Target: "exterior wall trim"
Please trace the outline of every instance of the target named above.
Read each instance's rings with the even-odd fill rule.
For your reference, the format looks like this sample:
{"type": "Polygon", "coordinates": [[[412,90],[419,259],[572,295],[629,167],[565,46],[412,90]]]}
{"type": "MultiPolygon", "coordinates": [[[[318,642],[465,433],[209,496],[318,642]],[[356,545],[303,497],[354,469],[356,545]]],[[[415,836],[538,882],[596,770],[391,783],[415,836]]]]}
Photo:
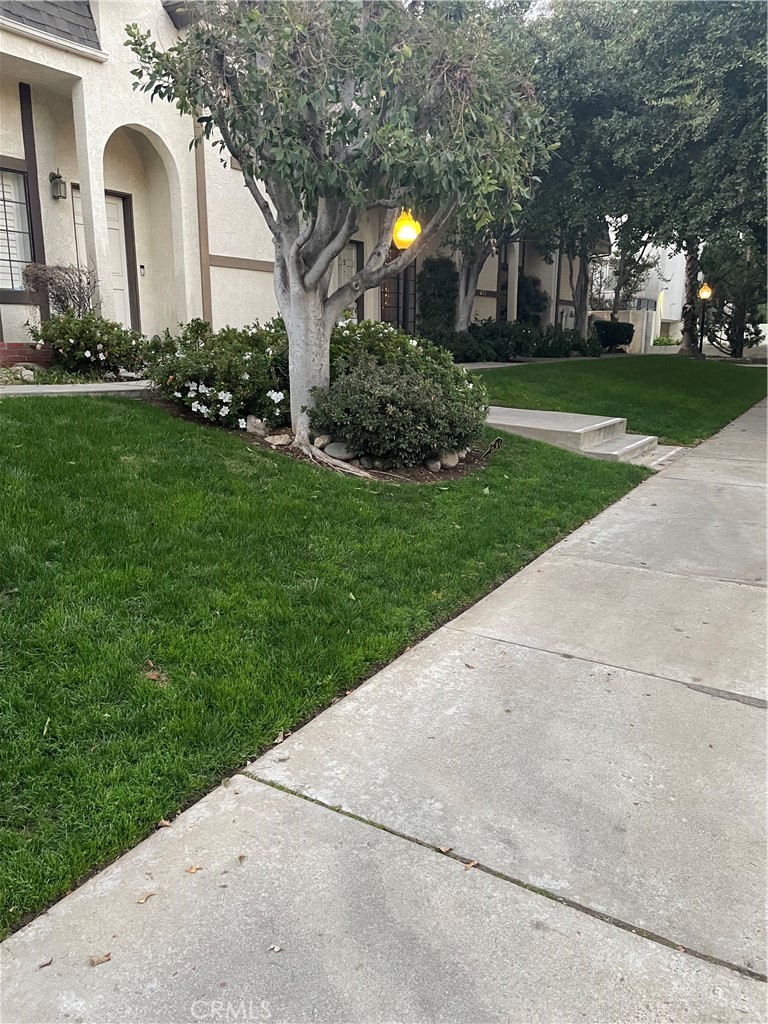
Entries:
{"type": "Polygon", "coordinates": [[[209,257],[209,265],[213,267],[218,267],[234,269],[242,269],[269,273],[273,273],[275,265],[273,261],[267,261],[244,258],[210,254],[209,257]]]}
{"type": "Polygon", "coordinates": [[[106,62],[109,58],[108,54],[103,51],[94,49],[71,41],[65,40],[8,18],[0,16],[0,28],[17,35],[41,42],[54,48],[75,54],[100,63],[106,62]]]}
{"type": "Polygon", "coordinates": [[[202,309],[202,319],[211,324],[213,319],[212,308],[212,288],[211,284],[209,239],[205,155],[202,126],[195,122],[195,171],[199,253],[202,309]]]}

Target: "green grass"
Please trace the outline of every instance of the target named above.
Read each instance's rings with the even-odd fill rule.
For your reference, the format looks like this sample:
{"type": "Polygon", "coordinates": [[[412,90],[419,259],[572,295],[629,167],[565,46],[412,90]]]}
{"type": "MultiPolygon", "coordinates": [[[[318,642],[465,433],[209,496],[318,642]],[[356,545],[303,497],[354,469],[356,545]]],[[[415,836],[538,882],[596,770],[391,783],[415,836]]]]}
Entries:
{"type": "Polygon", "coordinates": [[[60,895],[86,872],[123,851],[288,730],[506,577],[638,483],[647,473],[638,467],[594,461],[511,436],[486,469],[449,485],[393,485],[349,479],[246,444],[238,436],[170,417],[164,410],[137,402],[104,398],[21,398],[0,400],[0,669],[2,709],[0,804],[5,929],[60,895]],[[162,677],[146,678],[148,658],[162,677]]]}
{"type": "Polygon", "coordinates": [[[691,445],[710,436],[767,394],[765,370],[715,362],[700,362],[668,355],[649,355],[533,364],[482,373],[493,404],[511,407],[626,417],[628,432],[656,435],[665,444],[691,445]]]}

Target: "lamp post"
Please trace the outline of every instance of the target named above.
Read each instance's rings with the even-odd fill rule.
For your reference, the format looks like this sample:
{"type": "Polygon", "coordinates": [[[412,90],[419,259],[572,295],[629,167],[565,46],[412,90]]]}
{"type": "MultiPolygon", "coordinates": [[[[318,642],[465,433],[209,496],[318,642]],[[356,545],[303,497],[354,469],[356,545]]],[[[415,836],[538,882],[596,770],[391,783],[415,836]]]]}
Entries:
{"type": "Polygon", "coordinates": [[[706,307],[707,301],[711,299],[713,291],[710,285],[705,280],[698,290],[698,295],[701,302],[701,312],[699,336],[699,352],[703,355],[704,331],[705,325],[706,307]]]}

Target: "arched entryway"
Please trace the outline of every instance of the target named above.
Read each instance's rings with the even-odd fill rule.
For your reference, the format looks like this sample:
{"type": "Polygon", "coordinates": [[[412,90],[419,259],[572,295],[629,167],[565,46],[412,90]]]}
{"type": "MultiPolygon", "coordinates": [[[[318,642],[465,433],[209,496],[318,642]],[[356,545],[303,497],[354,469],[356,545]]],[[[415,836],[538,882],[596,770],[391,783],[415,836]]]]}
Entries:
{"type": "MultiPolygon", "coordinates": [[[[179,180],[175,163],[164,142],[152,132],[139,125],[124,125],[114,131],[106,143],[103,158],[103,174],[109,254],[108,267],[100,269],[100,285],[103,292],[109,291],[115,320],[151,336],[186,318],[179,180]]],[[[84,263],[85,241],[78,191],[73,188],[73,205],[79,261],[84,263]]]]}

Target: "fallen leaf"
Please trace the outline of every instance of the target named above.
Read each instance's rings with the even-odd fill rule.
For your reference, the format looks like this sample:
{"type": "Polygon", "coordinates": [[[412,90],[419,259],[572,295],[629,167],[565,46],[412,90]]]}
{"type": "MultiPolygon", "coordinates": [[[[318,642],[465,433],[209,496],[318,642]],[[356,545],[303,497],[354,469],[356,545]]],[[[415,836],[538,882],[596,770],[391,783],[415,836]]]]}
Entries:
{"type": "Polygon", "coordinates": [[[160,828],[171,827],[171,822],[165,819],[161,819],[157,824],[157,827],[160,828]]]}
{"type": "Polygon", "coordinates": [[[53,957],[52,956],[49,960],[39,965],[38,969],[42,969],[51,965],[53,961],[53,957]]]}
{"type": "Polygon", "coordinates": [[[90,957],[90,966],[95,967],[111,960],[111,954],[112,953],[108,952],[101,956],[94,956],[90,957]]]}
{"type": "Polygon", "coordinates": [[[238,862],[241,863],[245,859],[247,855],[244,853],[238,853],[237,858],[238,862]]]}
{"type": "Polygon", "coordinates": [[[482,492],[485,496],[486,495],[490,494],[490,486],[489,488],[488,486],[484,488],[482,492]]]}
{"type": "Polygon", "coordinates": [[[468,663],[464,663],[466,667],[470,669],[474,669],[474,667],[472,664],[468,663]]]}
{"type": "Polygon", "coordinates": [[[203,869],[199,866],[192,865],[186,868],[184,872],[192,874],[196,873],[203,869]]]}
{"type": "Polygon", "coordinates": [[[282,730],[278,735],[274,741],[274,744],[278,744],[282,742],[285,738],[285,734],[282,730]]]}
{"type": "Polygon", "coordinates": [[[452,851],[453,847],[440,847],[439,849],[441,853],[447,854],[447,853],[452,851]]]}
{"type": "Polygon", "coordinates": [[[350,592],[349,595],[348,595],[351,600],[356,601],[355,595],[354,594],[350,592]]]}
{"type": "Polygon", "coordinates": [[[156,895],[156,892],[149,892],[137,900],[137,905],[142,905],[146,903],[150,897],[156,895]]]}
{"type": "Polygon", "coordinates": [[[471,861],[464,866],[464,870],[466,871],[477,866],[479,862],[477,861],[471,861]]]}
{"type": "Polygon", "coordinates": [[[229,778],[224,778],[222,781],[222,786],[226,788],[230,785],[231,779],[229,778]]]}
{"type": "Polygon", "coordinates": [[[283,948],[284,947],[282,947],[278,945],[273,945],[269,947],[269,951],[276,952],[281,952],[283,948]]]}

